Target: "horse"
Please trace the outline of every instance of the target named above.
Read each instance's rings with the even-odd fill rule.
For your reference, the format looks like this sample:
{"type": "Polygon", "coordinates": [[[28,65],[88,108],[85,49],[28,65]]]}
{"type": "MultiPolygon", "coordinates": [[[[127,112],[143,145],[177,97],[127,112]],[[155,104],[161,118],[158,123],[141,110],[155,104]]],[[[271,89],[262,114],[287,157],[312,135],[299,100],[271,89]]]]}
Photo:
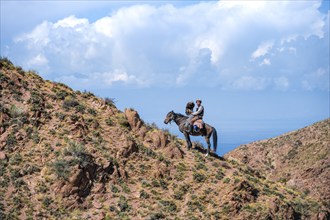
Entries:
{"type": "Polygon", "coordinates": [[[187,128],[186,130],[186,125],[188,117],[183,115],[179,113],[175,113],[174,111],[170,111],[166,116],[164,123],[167,124],[172,121],[173,121],[178,125],[180,132],[184,134],[186,141],[188,149],[189,150],[192,148],[192,144],[190,139],[190,135],[195,136],[204,136],[207,144],[208,146],[207,152],[205,156],[208,156],[210,152],[211,145],[210,141],[210,137],[213,136],[213,149],[215,153],[217,149],[217,132],[215,128],[210,125],[206,124],[206,122],[203,128],[198,131],[193,131],[192,133],[188,133],[187,128]]]}

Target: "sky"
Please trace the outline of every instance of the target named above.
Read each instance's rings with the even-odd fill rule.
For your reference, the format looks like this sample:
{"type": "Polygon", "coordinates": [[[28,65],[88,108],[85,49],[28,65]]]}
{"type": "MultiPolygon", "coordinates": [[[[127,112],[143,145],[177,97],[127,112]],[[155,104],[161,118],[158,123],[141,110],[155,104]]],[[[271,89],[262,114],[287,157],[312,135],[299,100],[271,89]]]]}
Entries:
{"type": "MultiPolygon", "coordinates": [[[[176,126],[163,124],[166,113],[172,110],[183,113],[185,104],[198,98],[202,99],[205,110],[205,121],[217,128],[220,141],[218,153],[222,155],[238,145],[266,138],[270,138],[308,125],[329,117],[329,1],[310,0],[304,1],[136,1],[1,1],[1,57],[7,57],[15,64],[29,70],[35,70],[46,79],[64,83],[77,90],[90,91],[101,97],[115,98],[118,109],[133,107],[147,123],[155,123],[161,128],[165,128],[181,137],[176,126]]],[[[199,137],[192,140],[203,142],[199,137]]]]}

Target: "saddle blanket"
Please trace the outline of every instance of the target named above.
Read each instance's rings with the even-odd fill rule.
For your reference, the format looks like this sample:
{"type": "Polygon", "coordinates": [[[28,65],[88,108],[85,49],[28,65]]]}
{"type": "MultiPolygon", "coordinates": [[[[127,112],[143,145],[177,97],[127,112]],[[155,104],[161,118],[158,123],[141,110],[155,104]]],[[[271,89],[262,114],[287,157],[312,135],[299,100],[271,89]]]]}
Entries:
{"type": "Polygon", "coordinates": [[[194,127],[195,125],[200,129],[202,129],[204,127],[204,123],[202,119],[199,119],[194,122],[194,127]]]}

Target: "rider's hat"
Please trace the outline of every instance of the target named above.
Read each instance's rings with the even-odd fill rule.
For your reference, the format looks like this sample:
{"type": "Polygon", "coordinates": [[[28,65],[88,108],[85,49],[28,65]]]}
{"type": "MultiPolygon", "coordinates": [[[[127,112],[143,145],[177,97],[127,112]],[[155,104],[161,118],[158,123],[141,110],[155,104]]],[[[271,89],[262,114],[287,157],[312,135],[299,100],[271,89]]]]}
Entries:
{"type": "Polygon", "coordinates": [[[202,102],[202,100],[198,98],[197,100],[196,98],[196,103],[197,101],[202,102]]]}

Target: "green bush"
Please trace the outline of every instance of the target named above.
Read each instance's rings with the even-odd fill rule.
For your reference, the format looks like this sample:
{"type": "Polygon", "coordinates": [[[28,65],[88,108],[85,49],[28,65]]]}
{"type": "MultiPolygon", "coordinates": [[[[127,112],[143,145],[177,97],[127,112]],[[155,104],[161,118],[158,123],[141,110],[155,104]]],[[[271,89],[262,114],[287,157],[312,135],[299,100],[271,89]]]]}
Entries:
{"type": "Polygon", "coordinates": [[[17,142],[17,140],[14,134],[12,133],[10,133],[7,137],[6,142],[6,146],[9,148],[11,148],[15,146],[17,142]]]}
{"type": "Polygon", "coordinates": [[[156,212],[158,213],[153,213],[149,216],[148,220],[154,220],[165,219],[165,215],[161,212],[156,212]]]}
{"type": "Polygon", "coordinates": [[[220,180],[224,178],[225,174],[224,173],[221,169],[218,169],[216,175],[215,174],[216,179],[220,180]]]}
{"type": "Polygon", "coordinates": [[[174,199],[178,200],[182,200],[184,196],[189,190],[190,186],[188,185],[181,185],[174,193],[174,199]]]}
{"type": "Polygon", "coordinates": [[[70,110],[68,109],[73,108],[79,105],[79,102],[72,97],[67,97],[69,98],[65,98],[65,99],[62,106],[65,110],[70,110]]]}
{"type": "Polygon", "coordinates": [[[176,167],[176,168],[179,172],[183,172],[187,171],[187,168],[185,164],[180,162],[176,167]]]}
{"type": "Polygon", "coordinates": [[[22,162],[23,158],[22,157],[19,153],[15,153],[11,158],[10,156],[9,163],[11,165],[18,165],[22,162]]]}
{"type": "Polygon", "coordinates": [[[97,111],[96,110],[92,108],[88,108],[87,111],[88,113],[94,116],[98,115],[97,114],[97,111]]]}
{"type": "Polygon", "coordinates": [[[124,115],[120,115],[118,118],[118,121],[119,125],[123,127],[123,128],[130,129],[130,125],[127,119],[124,115]]]}
{"type": "Polygon", "coordinates": [[[11,69],[11,70],[15,68],[15,67],[11,61],[6,57],[0,57],[0,68],[6,68],[11,69]]]}
{"type": "Polygon", "coordinates": [[[47,197],[46,197],[45,198],[44,197],[42,201],[42,205],[44,208],[48,208],[53,202],[51,198],[47,197]]]}
{"type": "Polygon", "coordinates": [[[105,120],[105,123],[109,126],[113,126],[114,125],[113,121],[109,118],[105,120]]]}
{"type": "Polygon", "coordinates": [[[58,90],[60,91],[56,91],[56,98],[62,100],[64,100],[69,94],[67,91],[63,90],[58,90]]]}
{"type": "Polygon", "coordinates": [[[177,211],[177,207],[175,203],[173,201],[165,200],[161,200],[159,201],[162,206],[163,204],[164,209],[166,212],[175,213],[177,211]]]}
{"type": "Polygon", "coordinates": [[[206,180],[206,176],[204,174],[195,172],[193,175],[193,176],[194,181],[198,182],[196,183],[203,182],[206,180]]]}
{"type": "Polygon", "coordinates": [[[22,116],[24,114],[24,110],[20,108],[15,105],[12,105],[10,109],[10,113],[11,117],[16,118],[22,116]]]}
{"type": "Polygon", "coordinates": [[[206,164],[202,162],[198,162],[196,166],[195,164],[195,166],[197,170],[203,170],[207,171],[209,169],[204,165],[206,164]]]}
{"type": "Polygon", "coordinates": [[[140,192],[140,198],[147,199],[151,196],[146,192],[147,191],[142,190],[140,192]]]}
{"type": "Polygon", "coordinates": [[[75,109],[77,112],[84,113],[86,108],[86,107],[81,104],[80,104],[76,106],[75,105],[75,109]]]}
{"type": "Polygon", "coordinates": [[[68,180],[70,173],[70,166],[69,162],[63,159],[59,159],[52,163],[52,166],[55,173],[58,177],[64,179],[64,180],[68,180]]]}
{"type": "Polygon", "coordinates": [[[128,201],[124,196],[120,196],[118,204],[118,206],[120,210],[120,212],[129,212],[131,209],[131,207],[128,203],[128,201]]]}
{"type": "Polygon", "coordinates": [[[115,99],[114,98],[110,98],[106,97],[104,100],[106,104],[110,106],[114,106],[115,104],[115,99]]]}
{"type": "Polygon", "coordinates": [[[229,183],[230,181],[230,177],[229,179],[228,177],[224,179],[223,182],[224,183],[229,183]]]}

